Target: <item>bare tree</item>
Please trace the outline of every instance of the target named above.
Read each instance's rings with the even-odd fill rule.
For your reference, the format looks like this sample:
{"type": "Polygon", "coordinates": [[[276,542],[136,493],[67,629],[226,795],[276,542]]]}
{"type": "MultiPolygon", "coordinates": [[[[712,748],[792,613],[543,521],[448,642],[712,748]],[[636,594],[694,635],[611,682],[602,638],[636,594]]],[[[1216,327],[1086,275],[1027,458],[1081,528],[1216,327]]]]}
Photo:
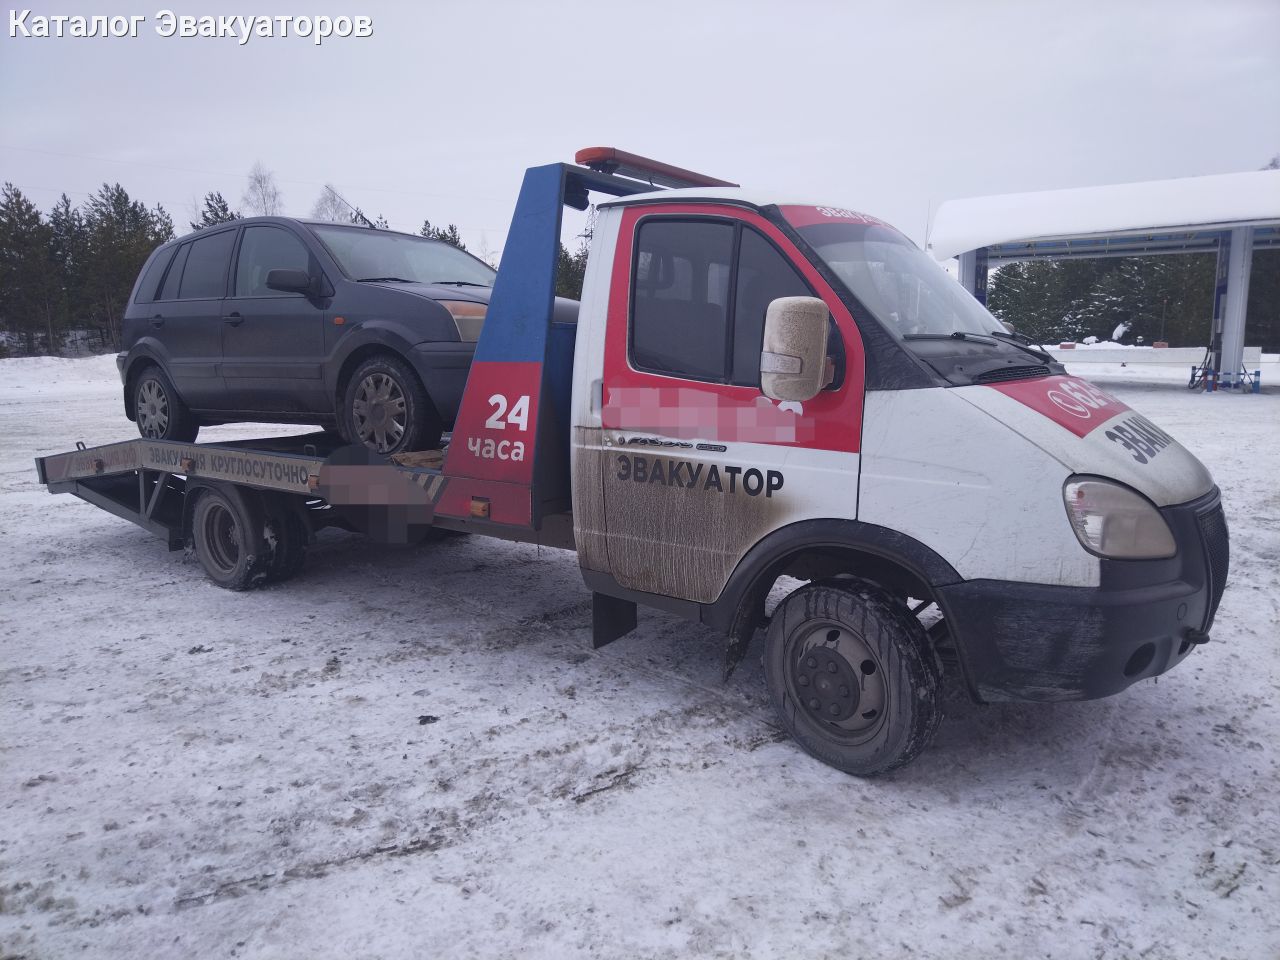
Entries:
{"type": "Polygon", "coordinates": [[[491,247],[488,242],[486,234],[482,232],[477,256],[491,267],[497,269],[499,261],[499,252],[491,247]]]}
{"type": "Polygon", "coordinates": [[[241,201],[252,215],[279,215],[281,208],[280,192],[275,182],[274,174],[259,161],[252,166],[248,179],[248,185],[241,201]]]}
{"type": "Polygon", "coordinates": [[[347,221],[350,217],[351,207],[338,193],[332,184],[326,183],[319,197],[312,208],[311,215],[314,219],[341,222],[347,221]]]}

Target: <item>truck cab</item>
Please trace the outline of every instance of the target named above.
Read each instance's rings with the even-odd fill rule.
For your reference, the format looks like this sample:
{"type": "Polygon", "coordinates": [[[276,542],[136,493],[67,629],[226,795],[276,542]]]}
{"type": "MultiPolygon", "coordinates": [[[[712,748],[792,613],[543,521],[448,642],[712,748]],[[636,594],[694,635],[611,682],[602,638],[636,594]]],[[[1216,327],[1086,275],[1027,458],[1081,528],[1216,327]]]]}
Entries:
{"type": "Polygon", "coordinates": [[[729,632],[742,647],[758,625],[782,632],[789,617],[800,625],[765,653],[777,704],[792,733],[823,759],[856,769],[895,692],[875,675],[894,666],[837,616],[842,597],[870,594],[902,609],[936,604],[940,616],[920,645],[919,660],[951,661],[976,700],[1071,700],[1105,696],[1171,668],[1207,637],[1227,575],[1227,531],[1217,489],[1203,465],[1159,427],[1010,333],[922,251],[888,224],[863,212],[722,188],[689,188],[619,198],[599,208],[578,326],[572,413],[573,521],[586,582],[598,593],[671,609],[729,632]],[[799,361],[769,350],[771,309],[798,300],[816,303],[810,326],[823,337],[823,374],[809,397],[782,400],[767,387],[768,372],[799,361]],[[790,597],[766,621],[764,599],[781,576],[810,581],[797,613],[790,597]],[[818,695],[813,653],[836,685],[818,695]]]}

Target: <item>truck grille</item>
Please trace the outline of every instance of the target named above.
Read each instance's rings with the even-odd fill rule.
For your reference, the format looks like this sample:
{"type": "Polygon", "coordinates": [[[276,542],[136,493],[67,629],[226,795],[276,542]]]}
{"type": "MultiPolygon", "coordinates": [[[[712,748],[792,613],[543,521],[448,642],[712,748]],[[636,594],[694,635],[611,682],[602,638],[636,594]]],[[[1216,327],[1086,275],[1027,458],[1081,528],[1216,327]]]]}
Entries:
{"type": "Polygon", "coordinates": [[[1229,534],[1224,512],[1220,503],[1210,511],[1199,516],[1198,520],[1205,551],[1211,588],[1209,608],[1203,630],[1207,632],[1212,625],[1226,584],[1229,567],[1229,534]]]}
{"type": "Polygon", "coordinates": [[[1026,365],[1009,367],[988,371],[973,377],[971,382],[979,384],[1027,379],[1048,375],[1050,371],[1046,365],[1026,365]]]}

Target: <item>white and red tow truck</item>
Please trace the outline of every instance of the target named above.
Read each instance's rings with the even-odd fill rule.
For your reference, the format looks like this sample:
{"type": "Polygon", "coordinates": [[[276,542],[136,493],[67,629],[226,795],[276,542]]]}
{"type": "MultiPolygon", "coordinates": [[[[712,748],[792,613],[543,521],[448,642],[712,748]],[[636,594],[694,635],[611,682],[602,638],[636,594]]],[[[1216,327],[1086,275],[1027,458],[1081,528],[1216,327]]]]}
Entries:
{"type": "Polygon", "coordinates": [[[270,440],[196,444],[135,439],[37,459],[40,481],[154,530],[174,549],[191,548],[215,582],[237,590],[295,574],[315,529],[337,523],[398,543],[444,528],[576,550],[593,602],[593,640],[597,647],[631,632],[639,605],[660,608],[727,634],[727,670],[763,628],[766,678],[783,725],[809,753],[851,774],[879,774],[915,758],[938,726],[941,673],[954,669],[975,700],[1100,698],[1172,668],[1207,639],[1228,576],[1228,532],[1217,488],[1201,463],[1159,427],[1009,332],[907,238],[873,215],[762,194],[610,148],[590,148],[568,163],[527,170],[456,424],[445,448],[386,458],[324,434],[270,440]],[[562,208],[583,209],[601,193],[576,324],[552,318],[562,208]],[[795,588],[770,611],[765,600],[779,581],[795,588]]]}

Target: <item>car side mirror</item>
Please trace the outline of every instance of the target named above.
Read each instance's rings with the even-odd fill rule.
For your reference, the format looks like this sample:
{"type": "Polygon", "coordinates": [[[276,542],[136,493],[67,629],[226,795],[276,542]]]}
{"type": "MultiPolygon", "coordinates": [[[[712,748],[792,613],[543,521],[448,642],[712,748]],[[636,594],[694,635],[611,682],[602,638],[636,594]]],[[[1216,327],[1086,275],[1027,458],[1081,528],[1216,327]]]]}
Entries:
{"type": "Polygon", "coordinates": [[[767,308],[760,365],[762,394],[774,400],[804,402],[816,396],[825,386],[827,378],[828,309],[823,301],[813,297],[786,297],[773,300],[767,308]]]}
{"type": "Polygon", "coordinates": [[[309,294],[313,291],[315,285],[312,278],[307,271],[296,269],[271,269],[267,275],[266,286],[270,289],[286,292],[293,292],[309,294]]]}

